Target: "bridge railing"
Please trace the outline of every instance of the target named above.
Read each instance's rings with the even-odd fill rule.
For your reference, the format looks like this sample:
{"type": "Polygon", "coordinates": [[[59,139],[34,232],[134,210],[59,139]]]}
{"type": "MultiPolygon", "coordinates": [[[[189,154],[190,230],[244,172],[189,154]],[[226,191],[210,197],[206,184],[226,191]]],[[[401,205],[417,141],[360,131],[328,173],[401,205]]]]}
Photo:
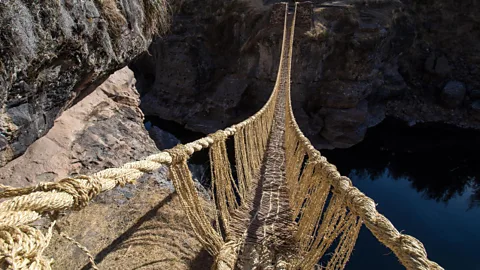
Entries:
{"type": "Polygon", "coordinates": [[[409,235],[400,233],[388,219],[376,210],[375,202],[353,186],[350,179],[340,174],[334,165],[330,164],[327,160],[311,143],[308,138],[304,135],[296,122],[292,107],[290,85],[287,87],[286,112],[286,137],[285,141],[286,157],[286,171],[288,184],[290,191],[290,202],[298,227],[296,238],[304,255],[303,259],[297,262],[295,269],[311,269],[332,245],[336,245],[335,251],[327,264],[326,269],[343,269],[352,251],[362,223],[367,227],[378,240],[393,251],[402,264],[408,269],[444,269],[436,263],[428,259],[424,246],[419,240],[409,235]]]}

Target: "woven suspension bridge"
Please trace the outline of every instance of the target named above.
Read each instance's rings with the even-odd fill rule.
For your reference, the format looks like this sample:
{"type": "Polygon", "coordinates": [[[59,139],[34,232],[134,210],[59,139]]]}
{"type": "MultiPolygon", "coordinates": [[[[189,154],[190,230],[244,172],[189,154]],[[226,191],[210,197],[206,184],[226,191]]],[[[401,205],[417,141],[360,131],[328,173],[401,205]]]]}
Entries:
{"type": "Polygon", "coordinates": [[[292,109],[290,97],[290,78],[296,11],[289,12],[285,3],[284,33],[280,64],[275,86],[267,103],[254,115],[242,122],[198,140],[148,157],[140,161],[128,163],[119,168],[106,169],[89,176],[79,176],[23,188],[0,186],[0,265],[1,269],[51,269],[52,259],[41,254],[50,242],[53,225],[46,232],[31,224],[46,215],[53,217],[60,211],[70,209],[77,210],[83,208],[98,194],[126,184],[133,183],[144,174],[153,172],[165,165],[169,166],[170,175],[181,203],[198,240],[215,259],[213,269],[312,269],[320,261],[325,269],[344,269],[352,252],[361,226],[365,225],[378,240],[393,251],[401,263],[408,269],[444,269],[428,258],[422,243],[414,237],[400,233],[387,218],[377,212],[374,201],[352,186],[351,180],[339,174],[335,166],[331,164],[311,144],[298,127],[292,109]],[[190,156],[203,149],[208,149],[211,169],[211,193],[216,214],[212,221],[203,209],[187,164],[190,156]],[[227,140],[234,140],[234,162],[230,161],[227,151],[227,140]]]}

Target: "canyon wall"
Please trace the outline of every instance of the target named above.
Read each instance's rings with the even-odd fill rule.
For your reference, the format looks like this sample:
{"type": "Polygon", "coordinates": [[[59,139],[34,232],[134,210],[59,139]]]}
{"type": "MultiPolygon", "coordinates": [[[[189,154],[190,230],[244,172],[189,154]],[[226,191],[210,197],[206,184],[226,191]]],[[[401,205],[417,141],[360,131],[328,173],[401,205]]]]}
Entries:
{"type": "MultiPolygon", "coordinates": [[[[319,148],[348,147],[361,141],[368,128],[378,124],[387,116],[399,118],[412,124],[420,122],[441,122],[469,128],[480,128],[479,60],[479,16],[474,11],[480,8],[476,1],[461,2],[445,1],[313,1],[311,28],[304,25],[297,27],[294,49],[292,88],[295,113],[301,128],[319,148]]],[[[178,122],[190,130],[208,133],[243,120],[260,108],[268,98],[275,81],[281,45],[282,26],[271,22],[271,1],[220,1],[210,0],[199,6],[195,1],[182,1],[169,34],[151,45],[149,51],[131,65],[138,80],[137,86],[142,96],[141,108],[146,115],[178,122]]]]}

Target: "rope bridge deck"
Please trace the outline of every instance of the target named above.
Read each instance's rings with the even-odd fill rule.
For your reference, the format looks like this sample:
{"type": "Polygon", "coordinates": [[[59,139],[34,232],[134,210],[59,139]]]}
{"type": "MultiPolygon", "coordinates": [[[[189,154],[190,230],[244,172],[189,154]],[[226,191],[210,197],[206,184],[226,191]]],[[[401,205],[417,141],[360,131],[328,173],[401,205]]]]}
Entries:
{"type": "Polygon", "coordinates": [[[355,188],[347,177],[341,176],[333,165],[328,162],[303,134],[297,124],[292,109],[290,95],[291,64],[295,25],[296,9],[290,13],[285,3],[284,35],[279,69],[275,86],[268,101],[257,113],[246,120],[224,130],[220,130],[201,139],[148,157],[140,161],[128,163],[121,167],[104,170],[90,176],[79,176],[23,188],[0,186],[0,252],[0,268],[5,269],[51,269],[51,260],[42,254],[51,239],[53,225],[45,232],[31,224],[45,215],[68,209],[80,209],[99,193],[133,182],[146,173],[154,172],[164,165],[169,165],[171,179],[195,234],[205,249],[215,258],[213,269],[312,269],[320,259],[326,262],[325,269],[343,269],[351,255],[361,226],[365,225],[379,241],[391,249],[407,269],[444,269],[428,258],[422,243],[414,237],[400,233],[387,218],[377,212],[374,201],[355,188]],[[201,206],[187,163],[192,153],[208,148],[211,167],[211,193],[217,215],[212,223],[201,206]],[[226,140],[234,140],[235,165],[236,169],[234,174],[227,152],[226,140]],[[333,253],[327,259],[324,255],[328,251],[333,253]]]}

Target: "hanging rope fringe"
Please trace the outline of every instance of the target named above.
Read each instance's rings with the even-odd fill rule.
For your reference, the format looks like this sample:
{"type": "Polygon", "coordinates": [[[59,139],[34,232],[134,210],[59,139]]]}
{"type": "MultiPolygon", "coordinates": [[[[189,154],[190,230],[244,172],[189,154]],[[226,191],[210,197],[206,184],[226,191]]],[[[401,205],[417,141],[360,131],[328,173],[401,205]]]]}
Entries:
{"type": "Polygon", "coordinates": [[[193,230],[197,238],[208,252],[213,255],[217,255],[224,244],[224,242],[222,238],[212,226],[203,209],[200,203],[187,162],[187,155],[184,150],[184,146],[180,145],[168,151],[172,157],[173,163],[170,167],[170,176],[174,184],[181,203],[193,228],[193,230]]]}
{"type": "MultiPolygon", "coordinates": [[[[41,183],[33,187],[18,188],[0,185],[0,241],[0,268],[5,269],[51,269],[51,260],[42,255],[51,238],[52,227],[43,231],[29,225],[51,211],[55,212],[67,209],[81,209],[100,193],[124,185],[133,183],[146,173],[151,173],[168,164],[170,170],[170,176],[187,217],[198,240],[215,259],[213,269],[227,270],[236,268],[240,252],[247,256],[255,256],[250,259],[264,268],[293,269],[311,269],[320,261],[326,264],[326,269],[343,269],[353,251],[361,226],[365,225],[379,241],[391,249],[407,269],[444,269],[428,259],[422,243],[413,237],[402,234],[382,215],[377,212],[374,202],[352,185],[350,179],[341,176],[333,165],[328,162],[303,134],[297,124],[292,110],[290,90],[291,67],[296,11],[290,16],[285,5],[285,23],[280,65],[274,89],[268,101],[255,115],[236,125],[185,145],[179,145],[171,149],[148,157],[140,161],[128,163],[119,168],[106,169],[90,176],[81,175],[63,179],[54,183],[41,183]],[[187,162],[192,154],[208,148],[211,167],[211,192],[216,214],[213,220],[207,216],[199,198],[187,162]],[[272,138],[278,142],[278,137],[283,139],[282,154],[274,157],[279,170],[284,170],[276,182],[264,183],[260,181],[262,165],[273,158],[266,152],[272,138]],[[232,170],[227,150],[226,141],[233,136],[236,174],[232,170]],[[282,119],[282,123],[273,127],[275,120],[282,119]],[[263,229],[258,232],[254,230],[257,225],[263,229]],[[276,132],[282,132],[281,136],[272,136],[276,132]],[[265,242],[259,244],[259,234],[265,242]],[[263,193],[257,198],[259,188],[263,193]]],[[[87,253],[94,267],[93,255],[75,240],[64,235],[87,253]]]]}

